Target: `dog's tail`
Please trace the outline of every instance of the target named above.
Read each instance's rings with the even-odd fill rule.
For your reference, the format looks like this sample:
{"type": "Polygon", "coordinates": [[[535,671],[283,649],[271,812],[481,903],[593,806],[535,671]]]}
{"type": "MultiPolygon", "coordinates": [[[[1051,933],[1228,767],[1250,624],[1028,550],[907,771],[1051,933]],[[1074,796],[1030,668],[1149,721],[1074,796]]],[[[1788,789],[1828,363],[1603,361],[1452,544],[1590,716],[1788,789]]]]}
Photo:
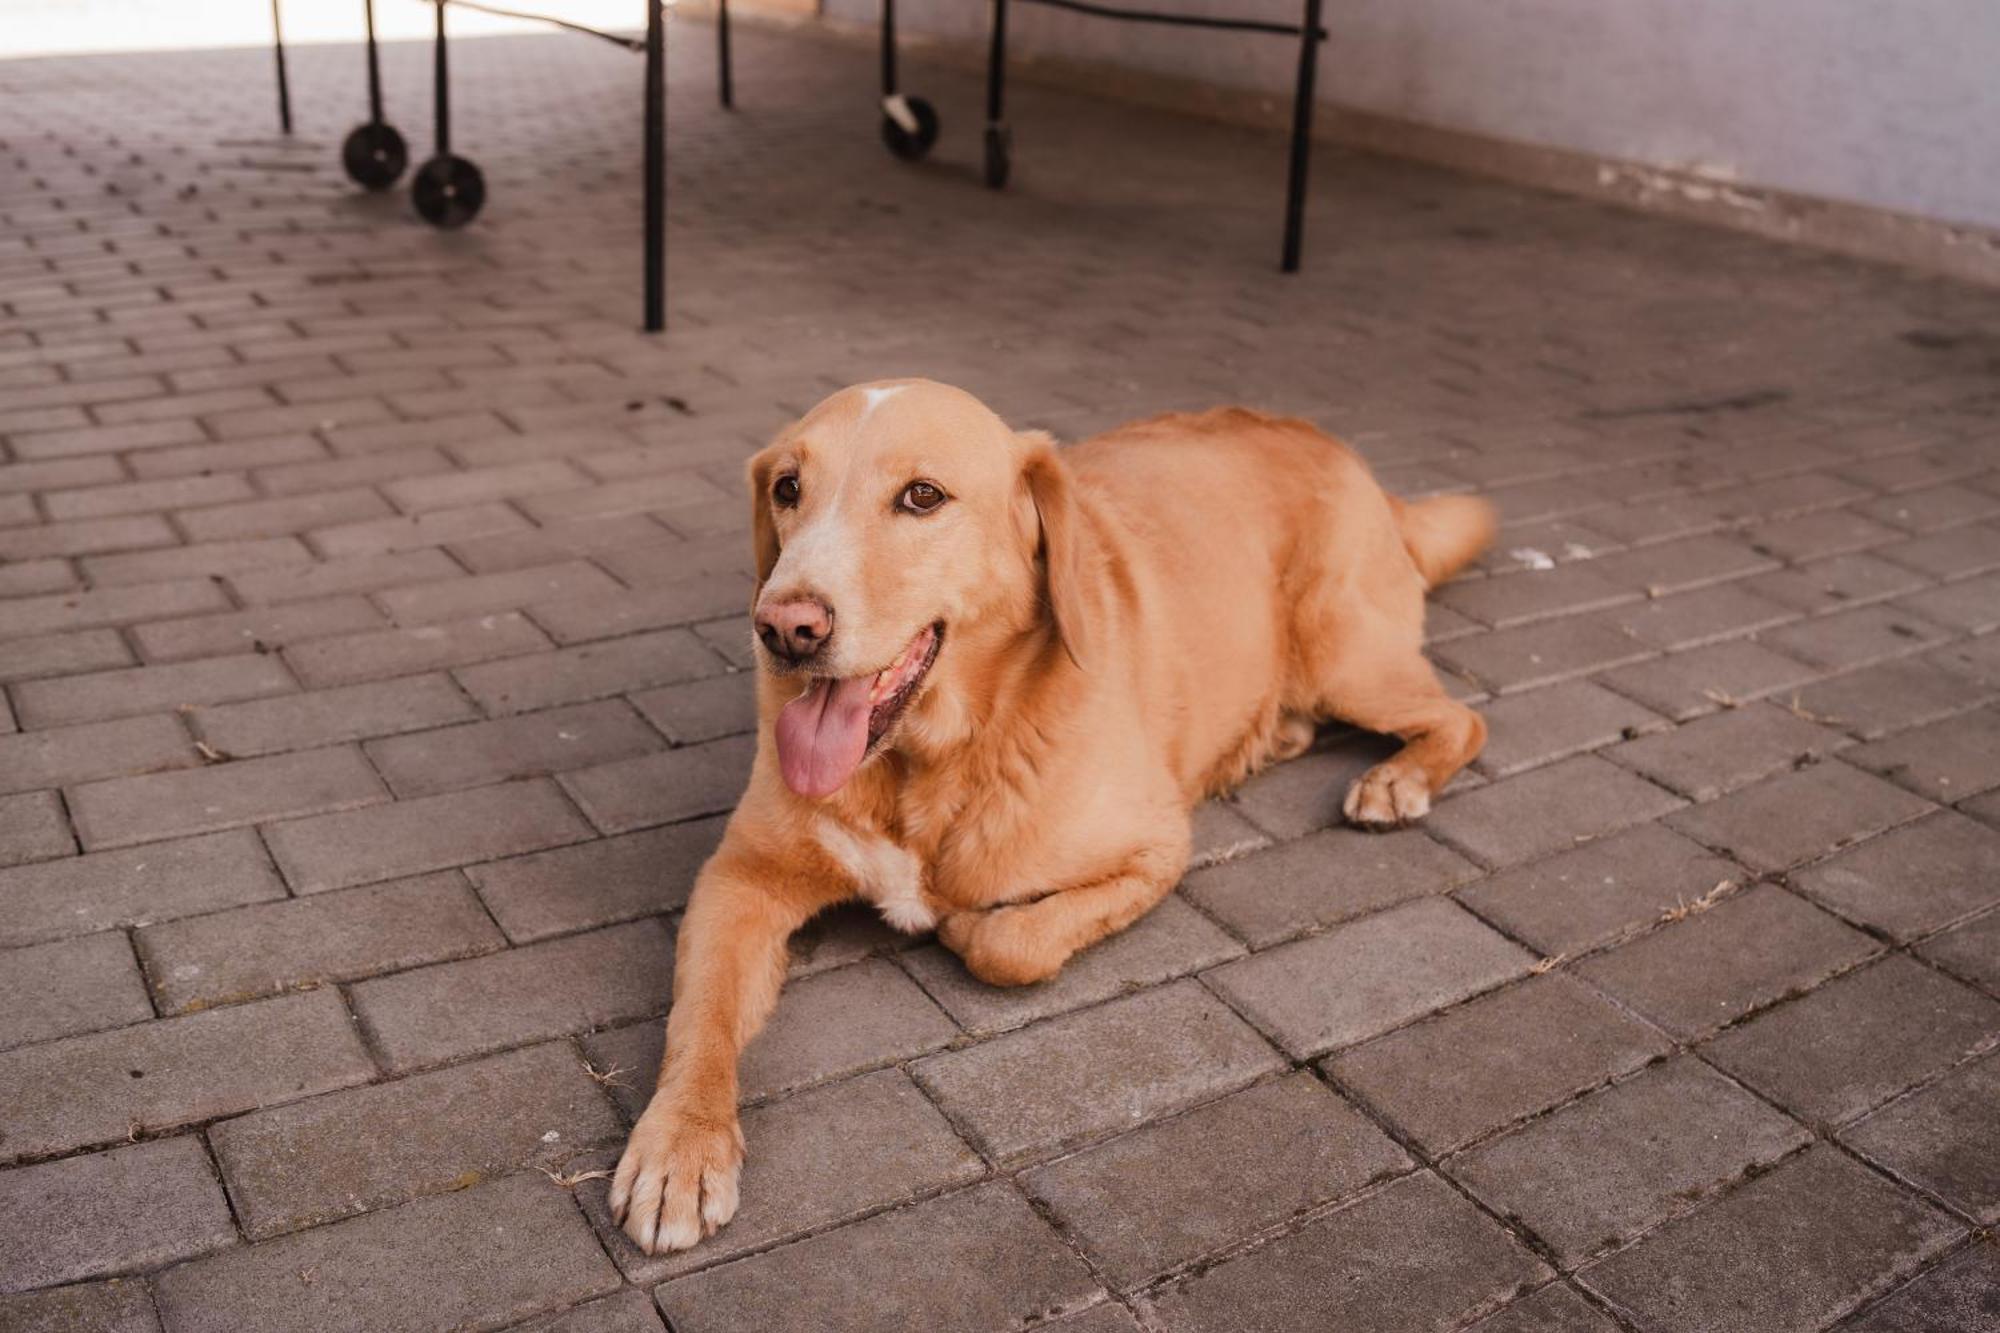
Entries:
{"type": "Polygon", "coordinates": [[[1497,530],[1497,517],[1493,506],[1483,498],[1461,495],[1450,495],[1409,502],[1391,496],[1391,502],[1404,545],[1429,587],[1436,587],[1473,560],[1490,544],[1497,530]]]}

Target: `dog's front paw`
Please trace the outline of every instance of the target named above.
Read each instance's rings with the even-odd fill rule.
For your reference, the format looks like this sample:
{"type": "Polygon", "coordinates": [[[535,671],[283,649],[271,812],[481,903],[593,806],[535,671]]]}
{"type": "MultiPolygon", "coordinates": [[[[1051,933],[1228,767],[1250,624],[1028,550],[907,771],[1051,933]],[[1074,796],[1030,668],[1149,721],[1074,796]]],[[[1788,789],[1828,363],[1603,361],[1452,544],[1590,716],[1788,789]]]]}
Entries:
{"type": "Polygon", "coordinates": [[[1391,829],[1413,822],[1429,812],[1431,804],[1430,782],[1421,770],[1396,764],[1393,760],[1376,765],[1350,786],[1342,808],[1349,822],[1367,829],[1391,829]]]}
{"type": "Polygon", "coordinates": [[[703,1119],[668,1107],[657,1097],[635,1126],[615,1173],[609,1199],[612,1215],[632,1241],[648,1254],[687,1249],[728,1222],[738,1206],[738,1175],[743,1155],[740,1127],[732,1111],[724,1119],[703,1119]]]}
{"type": "Polygon", "coordinates": [[[1021,986],[1043,981],[1055,975],[1067,959],[1067,952],[1059,952],[1047,941],[1030,907],[1016,906],[954,913],[944,918],[938,925],[938,938],[964,961],[970,973],[993,986],[1021,986]]]}

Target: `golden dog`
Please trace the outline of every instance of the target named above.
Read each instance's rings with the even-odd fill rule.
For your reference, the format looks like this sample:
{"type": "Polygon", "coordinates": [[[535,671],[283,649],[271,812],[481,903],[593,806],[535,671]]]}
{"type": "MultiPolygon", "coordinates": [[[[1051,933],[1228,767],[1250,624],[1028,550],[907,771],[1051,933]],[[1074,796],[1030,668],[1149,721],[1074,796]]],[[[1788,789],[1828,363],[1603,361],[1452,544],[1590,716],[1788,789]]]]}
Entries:
{"type": "Polygon", "coordinates": [[[1145,419],[1059,452],[1044,434],[1014,431],[968,393],[912,379],[859,386],[831,396],[750,461],[761,728],[752,777],[717,851],[700,873],[682,922],[659,1085],[615,1172],[610,1205],[628,1235],[646,1252],[687,1248],[734,1215],[742,1147],[737,1114],[737,1057],[774,1008],[786,967],[788,935],[828,904],[866,898],[900,931],[932,930],[985,982],[1014,986],[1052,977],[1073,953],[1134,922],[1175,886],[1190,855],[1190,808],[1268,763],[1304,752],[1320,719],[1337,718],[1404,739],[1401,750],[1357,779],[1344,800],[1349,821],[1377,829],[1411,821],[1484,744],[1483,720],[1445,694],[1421,652],[1424,592],[1479,553],[1494,531],[1490,507],[1466,496],[1406,504],[1385,493],[1354,454],[1308,424],[1235,408],[1145,419]]]}

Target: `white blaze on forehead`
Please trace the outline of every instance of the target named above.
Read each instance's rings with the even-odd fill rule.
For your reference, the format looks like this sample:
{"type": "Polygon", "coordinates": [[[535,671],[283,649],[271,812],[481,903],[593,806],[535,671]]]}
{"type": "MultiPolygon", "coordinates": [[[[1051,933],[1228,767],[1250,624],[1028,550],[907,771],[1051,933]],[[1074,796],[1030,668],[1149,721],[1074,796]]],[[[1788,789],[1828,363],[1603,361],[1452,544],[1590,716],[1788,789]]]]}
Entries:
{"type": "Polygon", "coordinates": [[[815,821],[815,835],[823,848],[855,882],[857,895],[875,904],[887,923],[895,930],[915,934],[935,928],[936,914],[924,897],[922,866],[912,853],[877,834],[858,832],[824,815],[815,821]]]}
{"type": "Polygon", "coordinates": [[[867,387],[860,390],[864,398],[864,403],[861,420],[865,421],[870,414],[883,402],[908,388],[906,383],[886,386],[867,387]]]}

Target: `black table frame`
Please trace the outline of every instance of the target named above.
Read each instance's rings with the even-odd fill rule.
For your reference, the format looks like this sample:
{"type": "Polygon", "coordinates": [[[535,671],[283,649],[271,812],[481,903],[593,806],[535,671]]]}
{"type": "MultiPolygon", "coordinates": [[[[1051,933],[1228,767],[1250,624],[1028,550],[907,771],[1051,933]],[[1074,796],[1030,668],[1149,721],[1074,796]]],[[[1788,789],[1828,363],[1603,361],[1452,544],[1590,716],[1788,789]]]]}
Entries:
{"type": "MultiPolygon", "coordinates": [[[[1008,18],[1011,3],[1035,4],[1107,20],[1292,37],[1300,41],[1293,96],[1280,269],[1296,273],[1300,265],[1319,45],[1328,36],[1322,24],[1324,0],[1303,0],[1299,24],[1153,11],[1082,0],[991,0],[986,81],[985,180],[992,189],[1004,188],[1011,174],[1012,130],[1005,118],[1008,18]]],[[[471,0],[429,0],[438,7],[434,56],[434,136],[439,156],[449,156],[449,103],[444,12],[448,4],[537,21],[611,41],[644,56],[643,125],[643,328],[650,333],[664,329],[666,186],[664,14],[663,0],[647,0],[644,40],[624,37],[551,16],[498,8],[471,0]]],[[[923,157],[935,139],[938,119],[929,104],[899,92],[895,0],[880,0],[880,48],[882,131],[892,151],[908,161],[923,157]]],[[[719,103],[727,110],[735,107],[729,0],[715,0],[719,103]]],[[[292,134],[293,121],[278,0],[271,0],[274,61],[282,133],[292,134]]],[[[371,123],[383,124],[375,48],[372,0],[363,0],[366,19],[371,123]]],[[[448,221],[431,218],[436,226],[461,226],[479,209],[477,202],[448,221]]]]}

